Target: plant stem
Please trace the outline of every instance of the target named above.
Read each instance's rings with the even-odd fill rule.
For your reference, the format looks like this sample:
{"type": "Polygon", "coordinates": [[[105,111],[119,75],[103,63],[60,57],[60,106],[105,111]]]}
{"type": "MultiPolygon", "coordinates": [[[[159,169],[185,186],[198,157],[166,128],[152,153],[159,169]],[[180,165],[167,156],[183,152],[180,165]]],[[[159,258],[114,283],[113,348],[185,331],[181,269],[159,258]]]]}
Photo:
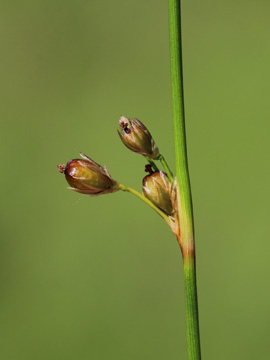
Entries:
{"type": "Polygon", "coordinates": [[[161,153],[158,158],[162,164],[165,170],[170,181],[173,181],[174,180],[173,175],[165,159],[161,153]]]}
{"type": "Polygon", "coordinates": [[[159,170],[154,161],[151,159],[147,157],[146,158],[147,160],[154,170],[155,171],[159,171],[159,170]]]}
{"type": "Polygon", "coordinates": [[[190,360],[197,360],[201,359],[200,347],[199,326],[197,298],[196,277],[194,233],[193,214],[191,192],[188,169],[185,128],[184,100],[183,85],[182,56],[181,31],[181,11],[180,0],[169,0],[169,12],[170,44],[171,76],[172,96],[173,114],[174,136],[175,150],[176,172],[179,189],[179,197],[178,201],[179,215],[179,219],[181,236],[178,240],[181,247],[184,263],[185,285],[186,310],[187,328],[188,351],[190,360]]]}
{"type": "Polygon", "coordinates": [[[118,184],[120,190],[131,193],[138,197],[138,198],[142,200],[149,206],[159,214],[166,222],[170,227],[171,225],[171,223],[169,217],[161,210],[157,207],[148,199],[143,195],[134,189],[126,186],[122,184],[118,184]]]}
{"type": "Polygon", "coordinates": [[[201,359],[200,343],[199,332],[198,309],[197,297],[196,274],[195,257],[192,255],[184,257],[184,271],[185,287],[186,309],[187,333],[187,337],[189,358],[193,360],[201,359]]]}

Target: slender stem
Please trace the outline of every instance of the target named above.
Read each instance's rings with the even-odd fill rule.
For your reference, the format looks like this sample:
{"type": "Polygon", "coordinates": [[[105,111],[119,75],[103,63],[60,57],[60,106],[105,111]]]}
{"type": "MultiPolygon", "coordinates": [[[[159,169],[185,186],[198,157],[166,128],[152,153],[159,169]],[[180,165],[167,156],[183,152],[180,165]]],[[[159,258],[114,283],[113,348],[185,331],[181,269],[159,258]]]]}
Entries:
{"type": "Polygon", "coordinates": [[[170,181],[173,181],[174,180],[173,175],[173,174],[170,169],[165,159],[161,153],[158,158],[162,164],[165,170],[170,181]]]}
{"type": "Polygon", "coordinates": [[[171,223],[169,217],[161,210],[157,207],[148,199],[143,195],[134,189],[126,186],[122,184],[118,184],[120,190],[131,193],[138,197],[138,198],[142,200],[149,206],[159,214],[166,222],[170,227],[171,225],[171,223]]]}
{"type": "Polygon", "coordinates": [[[170,38],[171,79],[172,93],[173,117],[175,150],[176,172],[179,189],[179,196],[178,203],[181,238],[178,239],[182,251],[184,263],[185,285],[186,309],[187,328],[188,350],[190,360],[197,360],[201,359],[200,349],[199,326],[197,299],[195,255],[194,232],[192,203],[190,183],[188,169],[186,141],[185,126],[184,101],[183,82],[182,59],[181,28],[181,11],[180,0],[169,0],[169,16],[170,38]]]}
{"type": "Polygon", "coordinates": [[[184,268],[185,290],[186,310],[187,332],[187,337],[189,358],[193,360],[201,359],[200,343],[199,332],[198,309],[197,294],[196,277],[196,273],[195,256],[192,255],[184,257],[184,268]]]}
{"type": "Polygon", "coordinates": [[[152,167],[155,171],[159,171],[159,170],[154,161],[151,159],[147,157],[146,158],[147,160],[152,167]]]}

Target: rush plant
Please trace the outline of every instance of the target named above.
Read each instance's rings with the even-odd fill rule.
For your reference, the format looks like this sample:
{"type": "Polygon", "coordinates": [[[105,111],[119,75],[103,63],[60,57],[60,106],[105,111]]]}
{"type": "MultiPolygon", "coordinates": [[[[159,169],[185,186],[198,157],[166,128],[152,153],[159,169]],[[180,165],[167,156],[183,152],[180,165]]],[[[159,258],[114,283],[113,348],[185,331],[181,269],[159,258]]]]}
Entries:
{"type": "Polygon", "coordinates": [[[176,176],[174,176],[146,126],[138,118],[130,119],[122,116],[119,121],[119,128],[118,133],[124,145],[132,151],[144,157],[147,163],[145,169],[149,174],[143,178],[143,194],[112,179],[107,169],[98,164],[87,156],[81,153],[81,159],[70,160],[66,165],[58,165],[59,171],[64,174],[71,190],[81,193],[96,196],[121,191],[132,193],[142,200],[162,217],[176,237],[182,252],[184,272],[187,328],[188,351],[190,360],[201,360],[200,347],[196,276],[195,255],[194,228],[191,192],[188,169],[185,124],[183,84],[181,32],[181,13],[180,0],[169,0],[170,51],[173,116],[175,152],[175,160],[176,176]],[[158,169],[162,166],[163,170],[158,169]]]}

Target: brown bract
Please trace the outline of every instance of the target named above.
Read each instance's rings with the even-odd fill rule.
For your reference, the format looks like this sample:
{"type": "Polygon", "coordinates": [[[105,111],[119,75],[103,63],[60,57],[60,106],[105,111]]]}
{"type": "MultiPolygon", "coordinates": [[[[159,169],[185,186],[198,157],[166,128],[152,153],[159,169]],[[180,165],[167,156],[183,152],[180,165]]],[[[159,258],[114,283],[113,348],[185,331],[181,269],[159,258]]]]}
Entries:
{"type": "Polygon", "coordinates": [[[129,119],[122,116],[119,121],[120,131],[118,129],[118,133],[121,139],[125,146],[126,146],[132,151],[148,157],[152,159],[157,159],[159,155],[159,150],[154,141],[150,133],[146,127],[139,120],[135,118],[133,119],[129,119]]]}
{"type": "Polygon", "coordinates": [[[119,190],[118,185],[116,181],[112,179],[106,168],[104,168],[85,155],[80,152],[82,159],[74,159],[69,161],[66,166],[64,170],[65,176],[67,181],[71,187],[70,189],[77,192],[94,196],[115,192],[115,191],[119,190]]]}
{"type": "Polygon", "coordinates": [[[179,189],[178,184],[176,178],[175,178],[173,182],[170,183],[170,198],[174,213],[172,218],[171,216],[170,218],[170,222],[171,222],[170,226],[172,231],[175,235],[182,249],[181,234],[180,224],[179,213],[179,189]]]}

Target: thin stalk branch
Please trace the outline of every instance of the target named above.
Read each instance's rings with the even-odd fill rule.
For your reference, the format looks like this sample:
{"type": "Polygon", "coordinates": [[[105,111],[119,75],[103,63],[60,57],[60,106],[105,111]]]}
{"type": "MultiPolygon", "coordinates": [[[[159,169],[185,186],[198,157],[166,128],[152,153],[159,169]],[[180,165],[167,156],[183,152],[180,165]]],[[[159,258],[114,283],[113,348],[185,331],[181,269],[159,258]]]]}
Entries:
{"type": "Polygon", "coordinates": [[[186,309],[187,329],[188,351],[190,360],[201,360],[197,297],[196,279],[194,231],[192,202],[189,176],[188,169],[186,140],[185,127],[184,99],[183,82],[182,57],[181,28],[181,11],[180,0],[169,0],[169,12],[170,44],[171,76],[172,97],[174,136],[175,150],[176,172],[179,189],[178,207],[179,211],[180,234],[181,238],[178,239],[182,252],[184,264],[186,309]]]}
{"type": "Polygon", "coordinates": [[[153,160],[147,157],[146,158],[147,160],[154,170],[155,171],[159,171],[159,170],[157,166],[153,160]]]}
{"type": "Polygon", "coordinates": [[[118,184],[120,190],[131,193],[132,194],[136,196],[143,201],[160,215],[166,222],[169,226],[171,226],[171,222],[169,217],[161,210],[157,207],[148,199],[143,195],[136,190],[132,188],[126,186],[122,184],[118,184]]]}
{"type": "Polygon", "coordinates": [[[173,181],[174,180],[172,171],[170,169],[163,155],[161,153],[158,158],[163,166],[165,170],[170,181],[173,181]]]}

